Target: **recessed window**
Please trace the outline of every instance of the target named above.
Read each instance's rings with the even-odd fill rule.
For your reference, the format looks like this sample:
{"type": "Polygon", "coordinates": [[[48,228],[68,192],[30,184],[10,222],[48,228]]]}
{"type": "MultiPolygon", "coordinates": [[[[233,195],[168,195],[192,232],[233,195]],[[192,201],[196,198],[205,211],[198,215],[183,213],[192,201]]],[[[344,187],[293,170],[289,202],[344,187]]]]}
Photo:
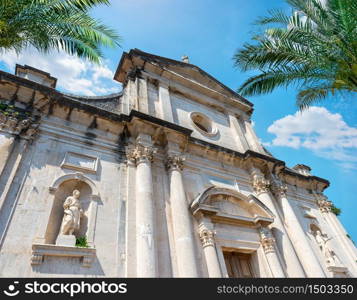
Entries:
{"type": "Polygon", "coordinates": [[[211,119],[208,118],[208,117],[201,113],[196,112],[192,112],[190,115],[191,120],[195,128],[196,129],[201,133],[205,135],[212,136],[216,135],[217,133],[217,129],[214,125],[211,119]]]}

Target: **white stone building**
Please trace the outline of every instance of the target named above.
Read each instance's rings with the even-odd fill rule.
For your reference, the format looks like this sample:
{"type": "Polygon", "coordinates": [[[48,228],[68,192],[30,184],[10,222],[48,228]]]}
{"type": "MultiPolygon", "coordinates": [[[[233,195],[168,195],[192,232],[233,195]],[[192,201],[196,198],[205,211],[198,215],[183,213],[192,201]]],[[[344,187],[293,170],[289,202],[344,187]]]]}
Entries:
{"type": "Polygon", "coordinates": [[[0,70],[0,277],[60,277],[64,276],[111,277],[357,277],[356,249],[337,218],[330,210],[331,204],[322,193],[329,184],[327,180],[311,175],[309,167],[300,164],[290,169],[261,146],[251,124],[252,104],[194,65],[153,55],[135,49],[123,55],[114,78],[123,84],[123,93],[102,97],[83,97],[64,94],[55,89],[56,80],[47,73],[28,66],[16,66],[16,76],[0,70]],[[76,239],[86,237],[87,247],[75,247],[76,239]]]}

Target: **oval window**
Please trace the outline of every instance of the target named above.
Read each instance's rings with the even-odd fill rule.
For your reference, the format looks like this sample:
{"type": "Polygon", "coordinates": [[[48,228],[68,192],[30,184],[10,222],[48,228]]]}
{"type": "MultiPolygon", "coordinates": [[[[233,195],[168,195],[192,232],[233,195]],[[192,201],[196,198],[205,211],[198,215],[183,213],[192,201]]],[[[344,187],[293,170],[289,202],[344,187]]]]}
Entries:
{"type": "Polygon", "coordinates": [[[217,133],[217,129],[214,125],[211,119],[208,118],[208,117],[201,113],[196,112],[192,112],[190,115],[191,120],[195,128],[201,133],[205,135],[212,136],[216,135],[217,133]]]}

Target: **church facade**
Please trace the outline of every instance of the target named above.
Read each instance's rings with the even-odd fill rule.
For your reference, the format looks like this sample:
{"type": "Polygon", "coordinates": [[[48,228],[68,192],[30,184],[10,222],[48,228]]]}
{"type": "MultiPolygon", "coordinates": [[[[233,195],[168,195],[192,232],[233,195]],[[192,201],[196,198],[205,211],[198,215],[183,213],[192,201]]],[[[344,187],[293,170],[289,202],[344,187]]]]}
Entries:
{"type": "Polygon", "coordinates": [[[254,105],[187,60],[177,61],[134,49],[122,56],[114,78],[123,85],[122,93],[99,97],[84,97],[65,94],[55,89],[57,80],[47,73],[29,66],[16,65],[15,75],[0,71],[0,277],[357,277],[356,249],[340,222],[331,210],[331,203],[322,192],[330,185],[325,179],[312,175],[310,167],[300,164],[290,168],[267,151],[260,143],[250,121],[254,105]]]}

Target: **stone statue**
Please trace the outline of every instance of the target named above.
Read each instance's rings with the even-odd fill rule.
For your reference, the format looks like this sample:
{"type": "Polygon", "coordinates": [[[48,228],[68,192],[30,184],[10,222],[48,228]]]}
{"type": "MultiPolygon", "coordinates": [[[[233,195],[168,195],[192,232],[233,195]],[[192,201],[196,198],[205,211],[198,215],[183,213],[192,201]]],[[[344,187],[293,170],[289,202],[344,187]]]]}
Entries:
{"type": "Polygon", "coordinates": [[[335,266],[340,263],[339,262],[339,261],[334,252],[334,251],[327,246],[327,242],[332,238],[328,238],[324,237],[320,230],[317,230],[315,233],[315,239],[320,249],[323,254],[328,265],[335,266]]]}
{"type": "Polygon", "coordinates": [[[81,208],[79,197],[80,197],[80,193],[78,190],[74,190],[72,196],[67,197],[63,205],[64,211],[64,215],[60,232],[61,235],[73,235],[74,231],[79,229],[80,227],[80,218],[83,213],[83,211],[81,208]]]}

